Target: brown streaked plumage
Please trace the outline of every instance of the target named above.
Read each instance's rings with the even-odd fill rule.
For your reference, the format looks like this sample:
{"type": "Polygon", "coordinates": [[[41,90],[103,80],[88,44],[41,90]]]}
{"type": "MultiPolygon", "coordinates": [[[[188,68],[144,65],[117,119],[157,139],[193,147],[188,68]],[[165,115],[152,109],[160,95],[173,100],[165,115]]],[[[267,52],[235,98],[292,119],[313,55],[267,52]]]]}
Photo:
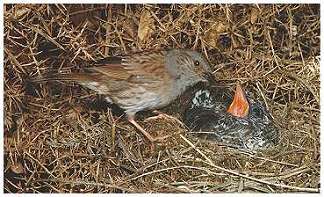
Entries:
{"type": "Polygon", "coordinates": [[[207,62],[200,53],[192,50],[184,49],[173,49],[164,51],[146,52],[138,53],[131,55],[120,57],[113,57],[107,58],[105,62],[101,62],[99,65],[89,68],[87,72],[81,73],[61,74],[51,77],[33,80],[35,81],[54,80],[72,80],[86,87],[106,96],[106,100],[114,103],[124,109],[129,121],[145,135],[151,142],[156,140],[142,128],[134,119],[137,112],[145,110],[149,110],[161,108],[169,104],[189,87],[201,81],[207,81],[207,77],[211,70],[207,62]]]}

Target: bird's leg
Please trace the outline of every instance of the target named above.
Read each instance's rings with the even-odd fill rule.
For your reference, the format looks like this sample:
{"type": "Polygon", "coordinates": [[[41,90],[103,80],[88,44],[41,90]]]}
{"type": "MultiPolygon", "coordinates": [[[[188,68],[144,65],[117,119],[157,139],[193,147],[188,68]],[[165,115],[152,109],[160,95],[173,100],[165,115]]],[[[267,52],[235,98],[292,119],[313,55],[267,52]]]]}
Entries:
{"type": "Polygon", "coordinates": [[[143,129],[145,128],[143,128],[134,120],[134,116],[129,115],[128,117],[128,121],[132,124],[140,131],[141,131],[144,136],[152,143],[156,141],[156,139],[155,139],[148,133],[143,129]]]}
{"type": "Polygon", "coordinates": [[[153,152],[154,148],[154,142],[160,142],[167,138],[171,136],[172,135],[168,135],[166,136],[153,138],[150,134],[146,132],[144,128],[143,128],[135,121],[134,116],[128,116],[128,121],[132,124],[140,131],[141,131],[144,136],[152,143],[151,149],[153,152]]]}
{"type": "Polygon", "coordinates": [[[177,118],[170,115],[164,113],[157,110],[155,110],[152,112],[158,115],[154,116],[153,116],[145,119],[144,122],[145,122],[158,119],[170,119],[175,121],[181,125],[183,126],[184,124],[177,118]]]}

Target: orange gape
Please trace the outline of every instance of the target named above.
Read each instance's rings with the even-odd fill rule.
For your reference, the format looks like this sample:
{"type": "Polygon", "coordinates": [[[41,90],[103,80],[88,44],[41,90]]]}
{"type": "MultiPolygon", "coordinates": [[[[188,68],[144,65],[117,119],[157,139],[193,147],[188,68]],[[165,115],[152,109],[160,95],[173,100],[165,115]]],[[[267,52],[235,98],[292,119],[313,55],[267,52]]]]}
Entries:
{"type": "Polygon", "coordinates": [[[244,92],[240,84],[237,84],[235,93],[234,98],[232,102],[227,111],[229,113],[233,115],[234,116],[242,118],[246,117],[249,113],[249,104],[247,100],[244,92]]]}

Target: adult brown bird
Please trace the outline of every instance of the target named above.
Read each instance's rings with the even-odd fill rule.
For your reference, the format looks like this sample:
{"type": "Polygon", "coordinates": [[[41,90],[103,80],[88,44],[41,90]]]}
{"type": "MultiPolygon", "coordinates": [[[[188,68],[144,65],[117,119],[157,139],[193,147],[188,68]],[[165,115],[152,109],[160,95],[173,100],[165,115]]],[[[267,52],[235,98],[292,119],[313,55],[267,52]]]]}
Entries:
{"type": "Polygon", "coordinates": [[[199,53],[195,51],[187,49],[173,49],[150,52],[142,52],[120,57],[113,57],[107,58],[99,65],[88,68],[86,72],[81,73],[59,74],[39,79],[33,81],[64,80],[74,81],[100,94],[105,95],[106,100],[117,104],[120,108],[124,109],[129,122],[131,123],[147,137],[152,143],[156,140],[139,125],[135,120],[135,114],[140,111],[147,110],[158,109],[167,105],[173,101],[189,87],[194,85],[199,82],[207,81],[211,74],[211,69],[205,58],[199,53]]]}

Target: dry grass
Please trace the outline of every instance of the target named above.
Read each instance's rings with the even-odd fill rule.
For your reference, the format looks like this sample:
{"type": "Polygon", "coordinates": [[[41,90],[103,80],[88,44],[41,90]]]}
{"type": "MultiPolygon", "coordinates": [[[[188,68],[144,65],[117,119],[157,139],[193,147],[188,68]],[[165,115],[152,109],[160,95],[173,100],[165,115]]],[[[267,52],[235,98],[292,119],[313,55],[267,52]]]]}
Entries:
{"type": "MultiPolygon", "coordinates": [[[[5,87],[4,192],[243,192],[289,192],[294,191],[319,192],[320,163],[319,136],[319,80],[320,26],[319,5],[112,5],[5,5],[4,20],[5,64],[4,83],[5,87]],[[215,78],[223,83],[232,84],[239,80],[260,99],[265,102],[281,128],[282,138],[279,145],[273,149],[253,154],[199,140],[187,134],[185,129],[178,121],[164,119],[145,122],[139,121],[152,135],[172,134],[164,143],[157,146],[154,152],[150,151],[148,143],[116,110],[112,110],[100,97],[76,84],[52,82],[30,87],[25,80],[49,72],[80,70],[96,59],[109,55],[127,54],[133,51],[184,47],[195,48],[207,56],[215,71],[215,78]],[[112,130],[116,131],[116,140],[113,141],[112,130]]],[[[180,118],[177,112],[166,108],[170,115],[180,118]]],[[[149,114],[141,113],[138,120],[142,120],[149,114]]]]}

